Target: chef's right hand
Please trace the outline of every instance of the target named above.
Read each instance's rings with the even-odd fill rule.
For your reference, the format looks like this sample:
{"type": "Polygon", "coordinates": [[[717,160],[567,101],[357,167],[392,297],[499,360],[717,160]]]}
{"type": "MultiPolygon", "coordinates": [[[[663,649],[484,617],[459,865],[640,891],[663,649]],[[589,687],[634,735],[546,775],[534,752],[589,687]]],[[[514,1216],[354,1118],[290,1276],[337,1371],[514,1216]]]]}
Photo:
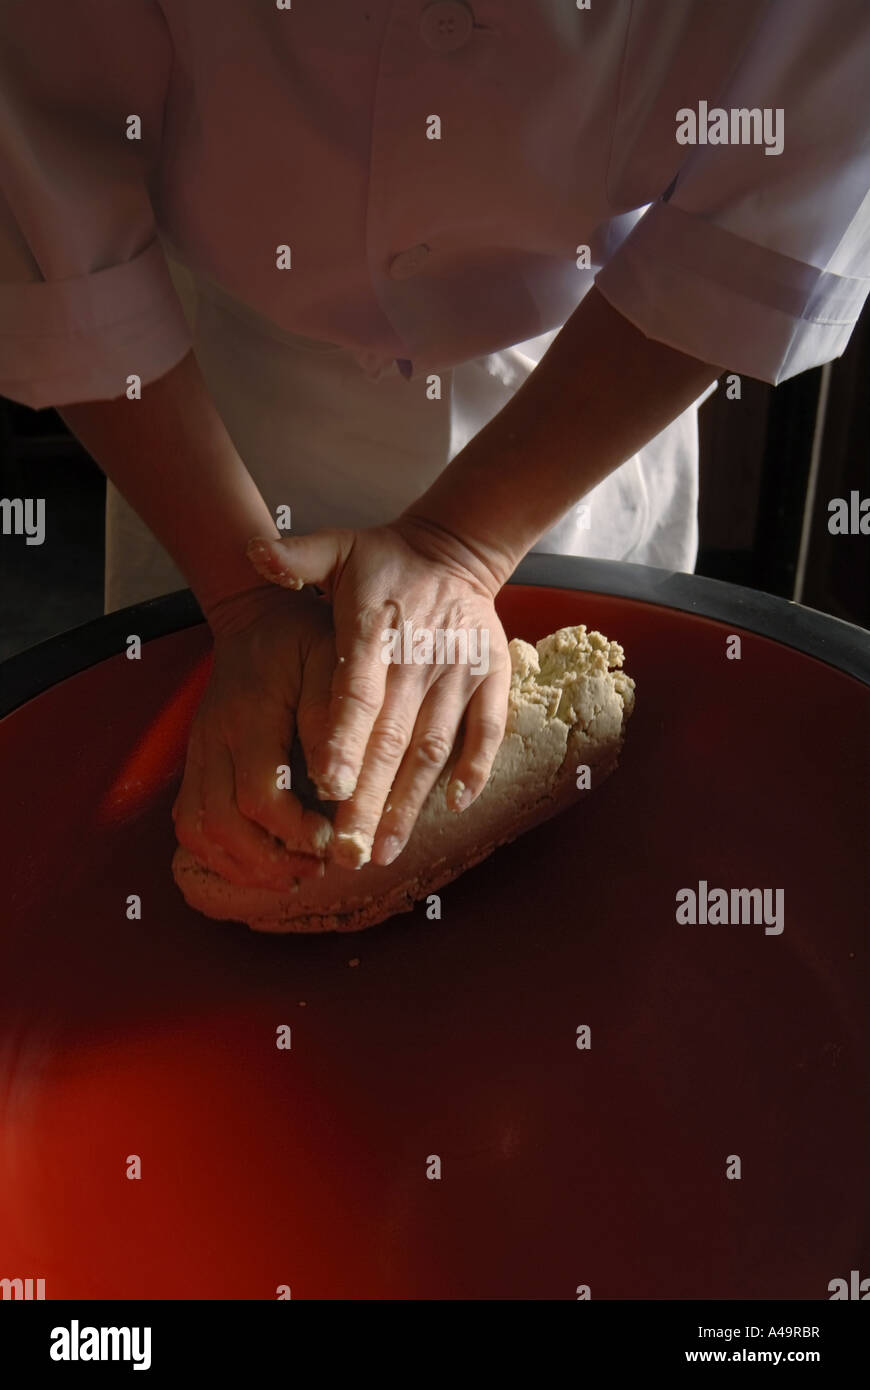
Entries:
{"type": "Polygon", "coordinates": [[[191,729],[182,784],[172,811],[178,841],[211,869],[237,885],[287,889],[299,878],[322,875],[332,824],[320,814],[304,809],[293,791],[279,787],[279,768],[289,764],[289,751],[297,726],[306,761],[324,735],[328,716],[332,675],[336,663],[331,608],[309,590],[289,593],[265,586],[227,601],[208,617],[214,634],[214,659],[209,681],[191,729]]]}

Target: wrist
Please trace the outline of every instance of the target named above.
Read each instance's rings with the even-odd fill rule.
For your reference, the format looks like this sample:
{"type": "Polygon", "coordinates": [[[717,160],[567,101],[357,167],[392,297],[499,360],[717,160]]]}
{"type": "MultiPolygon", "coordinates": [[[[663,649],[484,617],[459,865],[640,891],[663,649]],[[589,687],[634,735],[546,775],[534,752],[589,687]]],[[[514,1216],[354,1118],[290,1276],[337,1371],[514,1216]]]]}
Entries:
{"type": "Polygon", "coordinates": [[[466,519],[459,523],[458,509],[452,506],[446,510],[436,505],[428,504],[425,496],[405,510],[393,524],[406,541],[417,550],[435,561],[446,564],[458,564],[493,596],[503,587],[522,557],[522,553],[515,554],[504,544],[488,537],[482,528],[470,527],[466,519]]]}

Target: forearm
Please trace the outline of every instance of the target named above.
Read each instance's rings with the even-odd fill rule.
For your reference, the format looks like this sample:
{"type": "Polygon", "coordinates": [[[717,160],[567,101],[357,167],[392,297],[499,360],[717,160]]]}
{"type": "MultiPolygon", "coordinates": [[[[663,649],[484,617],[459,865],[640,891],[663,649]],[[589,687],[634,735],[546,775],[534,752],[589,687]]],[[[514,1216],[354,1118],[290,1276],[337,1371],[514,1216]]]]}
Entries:
{"type": "Polygon", "coordinates": [[[226,614],[256,603],[268,584],[256,579],[245,554],[246,542],[256,534],[275,535],[274,519],[225,429],[191,351],[174,369],[143,389],[141,399],[85,402],[64,407],[59,411],[69,427],[179,565],[213,627],[227,621],[226,614]]]}
{"type": "Polygon", "coordinates": [[[558,335],[543,359],[509,403],[475,436],[403,516],[414,522],[457,536],[503,583],[529,548],[586,493],[669,424],[715,380],[721,370],[645,337],[592,288],[558,335]]]}

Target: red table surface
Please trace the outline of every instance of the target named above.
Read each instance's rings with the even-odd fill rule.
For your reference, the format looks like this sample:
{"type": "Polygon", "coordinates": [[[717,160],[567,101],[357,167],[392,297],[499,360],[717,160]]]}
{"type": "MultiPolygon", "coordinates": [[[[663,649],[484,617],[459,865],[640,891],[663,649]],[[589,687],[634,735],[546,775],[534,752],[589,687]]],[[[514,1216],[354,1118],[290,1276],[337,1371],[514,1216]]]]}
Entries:
{"type": "Polygon", "coordinates": [[[499,599],[507,633],[530,639],[581,620],[623,643],[638,695],[620,770],[590,798],[442,889],[442,921],[428,921],[422,907],[361,934],[269,937],[205,919],[186,907],[171,878],[171,804],[207,658],[207,631],[200,626],[145,644],[139,663],[120,654],[59,684],[0,722],[0,768],[6,808],[0,977],[0,1277],[44,1277],[47,1298],[275,1298],[282,1284],[297,1298],[575,1298],[581,1284],[596,1298],[827,1298],[830,1279],[869,1274],[866,971],[869,694],[859,682],[795,651],[744,631],[741,660],[726,659],[727,625],[661,607],[593,594],[512,585],[499,599]],[[713,886],[784,888],[785,931],[767,936],[762,925],[678,925],[675,894],[704,880],[713,886]],[[126,897],[141,894],[142,920],[127,920],[126,897]],[[276,1029],[291,1026],[292,1049],[277,1050],[276,1029]],[[428,1156],[440,1156],[441,1180],[426,1178],[428,1156]],[[141,1156],[141,1180],[125,1176],[132,1154],[141,1156]],[[725,1177],[730,1155],[740,1156],[742,1177],[725,1177]],[[575,1046],[581,1024],[591,1027],[591,1048],[575,1046]]]}

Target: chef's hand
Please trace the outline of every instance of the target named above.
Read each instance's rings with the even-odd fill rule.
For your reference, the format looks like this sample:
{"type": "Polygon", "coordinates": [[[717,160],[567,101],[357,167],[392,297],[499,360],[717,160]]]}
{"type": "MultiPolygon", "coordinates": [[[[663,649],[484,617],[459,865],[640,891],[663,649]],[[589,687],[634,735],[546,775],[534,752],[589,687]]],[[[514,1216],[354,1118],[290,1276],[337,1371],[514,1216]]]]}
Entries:
{"type": "Polygon", "coordinates": [[[332,833],[330,822],[318,813],[304,810],[294,792],[281,786],[280,768],[289,765],[289,752],[296,728],[307,760],[325,735],[331,681],[336,661],[331,615],[327,602],[310,592],[289,595],[263,585],[226,602],[210,619],[215,636],[213,665],[206,691],[192,725],[183,780],[172,812],[178,841],[212,869],[237,885],[288,889],[297,878],[322,875],[332,833]]]}
{"type": "Polygon", "coordinates": [[[248,546],[248,555],[259,574],[288,589],[304,582],[322,587],[332,605],[338,663],[333,677],[328,736],[308,772],[323,798],[342,802],[336,810],[331,858],[355,868],[370,857],[378,864],[389,864],[404,848],[429,791],[448,760],[464,717],[462,740],[447,791],[449,809],[462,812],[483,790],[505,730],[510,673],[508,642],[492,601],[501,584],[482,561],[448,532],[402,516],[390,524],[362,530],[326,529],[294,539],[255,538],[248,546]],[[434,644],[438,630],[466,631],[469,661],[437,664],[411,664],[404,660],[385,661],[386,629],[404,635],[404,624],[430,631],[434,644]]]}

